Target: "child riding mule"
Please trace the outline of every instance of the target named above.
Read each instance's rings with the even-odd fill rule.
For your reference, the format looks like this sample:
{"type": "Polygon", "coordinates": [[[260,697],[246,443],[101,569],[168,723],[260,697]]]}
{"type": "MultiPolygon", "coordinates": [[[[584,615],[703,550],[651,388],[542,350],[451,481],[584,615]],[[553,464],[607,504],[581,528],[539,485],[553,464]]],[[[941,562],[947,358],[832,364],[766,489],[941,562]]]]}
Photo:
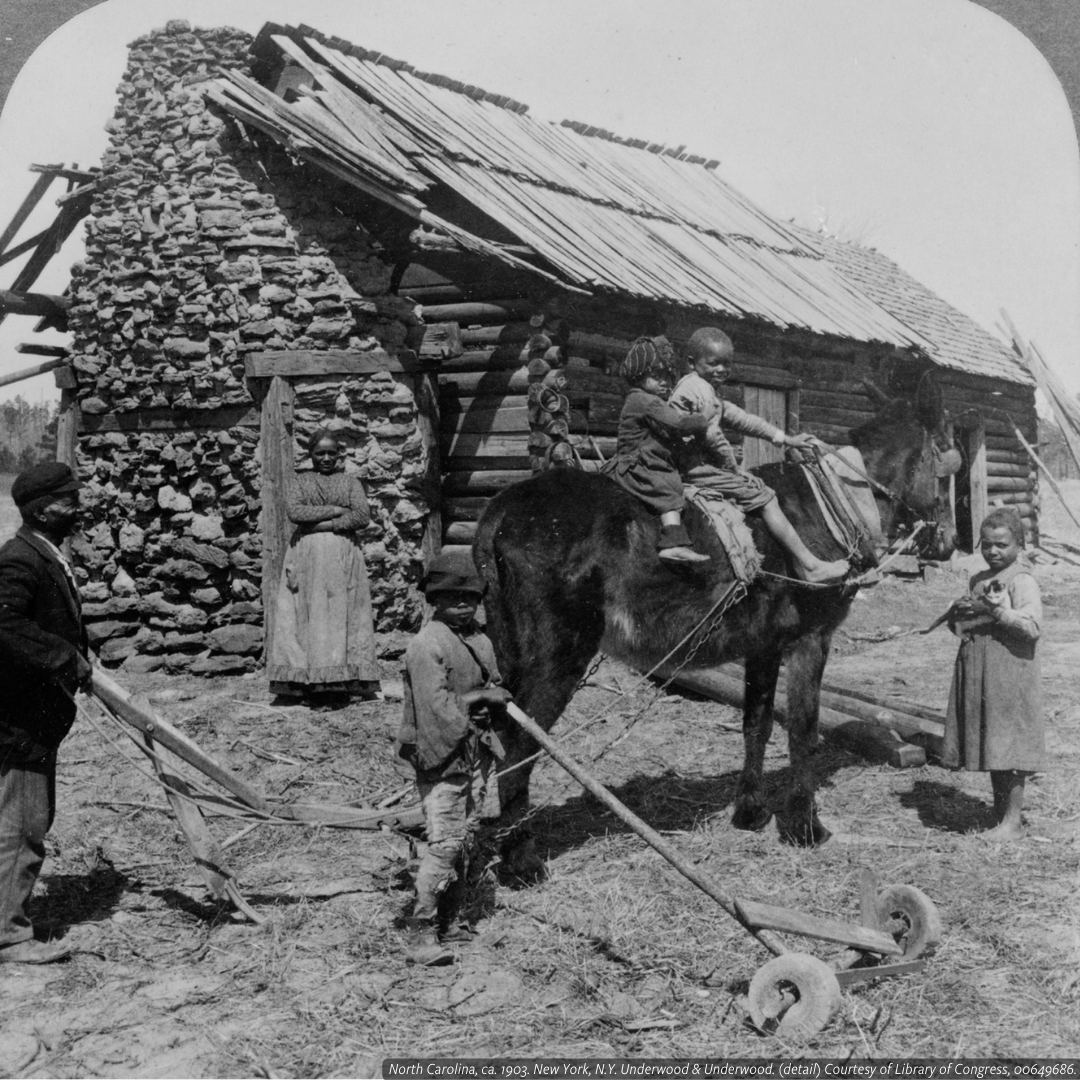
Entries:
{"type": "MultiPolygon", "coordinates": [[[[833,632],[845,618],[856,590],[842,585],[815,586],[796,580],[791,559],[760,522],[753,522],[754,538],[763,556],[762,575],[742,590],[715,535],[702,518],[689,514],[687,522],[695,548],[712,556],[704,570],[673,567],[657,558],[658,521],[635,499],[602,475],[557,469],[512,486],[491,501],[480,520],[473,555],[485,583],[488,626],[505,684],[521,708],[549,730],[567,705],[592,658],[601,650],[644,671],[661,659],[707,666],[742,657],[747,660],[744,717],[745,756],[732,821],[738,828],[762,829],[773,816],[762,795],[762,763],[773,720],[773,702],[782,659],[788,670],[790,782],[785,808],[778,818],[781,835],[790,842],[811,846],[829,836],[817,817],[809,758],[816,741],[820,686],[833,632]]],[[[942,481],[935,473],[934,435],[943,427],[939,399],[888,403],[873,422],[851,434],[863,455],[884,522],[900,520],[896,508],[937,524],[935,556],[947,557],[956,537],[942,481]]],[[[775,492],[785,514],[819,558],[848,558],[856,570],[872,567],[876,559],[868,541],[853,551],[843,551],[828,528],[800,466],[782,462],[755,470],[775,492]]],[[[505,835],[504,866],[524,877],[543,873],[526,826],[530,764],[520,764],[537,750],[529,738],[516,732],[509,742],[499,785],[505,835]]]]}

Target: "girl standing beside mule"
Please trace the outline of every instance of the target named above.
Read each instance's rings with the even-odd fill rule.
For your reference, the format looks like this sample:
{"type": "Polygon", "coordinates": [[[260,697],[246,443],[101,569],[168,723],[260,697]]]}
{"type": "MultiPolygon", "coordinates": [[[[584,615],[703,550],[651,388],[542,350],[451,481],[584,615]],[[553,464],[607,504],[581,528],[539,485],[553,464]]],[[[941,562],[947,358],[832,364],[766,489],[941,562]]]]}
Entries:
{"type": "Polygon", "coordinates": [[[1023,837],[1022,814],[1026,776],[1045,767],[1044,730],[1037,645],[1043,620],[1039,587],[1022,552],[1024,538],[1021,520],[1014,510],[998,509],[988,514],[981,525],[981,552],[989,568],[972,577],[968,596],[955,602],[950,612],[949,625],[961,638],[948,705],[943,764],[972,771],[989,771],[993,794],[995,826],[984,834],[987,839],[1014,840],[1023,837]]]}

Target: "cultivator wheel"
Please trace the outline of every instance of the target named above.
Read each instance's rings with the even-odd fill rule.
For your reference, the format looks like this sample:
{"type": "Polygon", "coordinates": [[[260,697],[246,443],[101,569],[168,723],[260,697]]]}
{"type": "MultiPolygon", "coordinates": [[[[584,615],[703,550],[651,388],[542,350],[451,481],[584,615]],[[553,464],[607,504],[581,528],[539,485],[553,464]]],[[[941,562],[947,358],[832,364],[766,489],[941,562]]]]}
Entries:
{"type": "Polygon", "coordinates": [[[885,933],[890,934],[905,952],[897,960],[910,961],[933,951],[942,937],[942,922],[935,905],[925,893],[912,885],[894,885],[883,889],[877,898],[877,914],[880,927],[885,933]]]}
{"type": "Polygon", "coordinates": [[[807,1039],[822,1030],[836,1014],[841,1004],[841,988],[834,972],[825,962],[809,954],[786,953],[772,959],[756,972],[751,981],[748,993],[749,1012],[756,1027],[764,1031],[774,1031],[790,1039],[807,1039]]]}

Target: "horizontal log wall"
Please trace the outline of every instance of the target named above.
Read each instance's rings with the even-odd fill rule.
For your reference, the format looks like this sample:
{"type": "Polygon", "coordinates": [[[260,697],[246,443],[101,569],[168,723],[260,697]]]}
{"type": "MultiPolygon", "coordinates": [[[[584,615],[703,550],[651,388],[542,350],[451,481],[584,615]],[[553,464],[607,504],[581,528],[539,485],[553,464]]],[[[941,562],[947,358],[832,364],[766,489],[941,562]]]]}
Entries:
{"type": "MultiPolygon", "coordinates": [[[[472,294],[469,298],[424,306],[423,315],[443,353],[438,378],[440,395],[444,541],[448,544],[471,543],[477,521],[489,499],[506,485],[529,476],[527,393],[530,379],[521,354],[530,332],[528,318],[543,306],[526,298],[482,298],[472,294]]],[[[788,424],[838,446],[849,443],[851,430],[874,420],[877,407],[864,379],[889,392],[891,374],[906,362],[866,345],[820,341],[809,337],[748,334],[732,328],[737,353],[724,397],[742,406],[744,384],[791,390],[788,424]]],[[[986,489],[989,502],[1016,506],[1031,527],[1038,509],[1037,477],[1013,430],[1013,421],[1034,442],[1035,419],[1032,389],[1025,386],[943,369],[936,374],[954,425],[983,420],[986,448],[986,489]]],[[[614,373],[636,335],[613,332],[610,318],[603,324],[587,315],[572,325],[568,374],[571,429],[583,467],[592,468],[614,453],[618,418],[626,387],[614,373]]],[[[741,436],[732,432],[730,439],[740,453],[741,436]]],[[[675,334],[678,345],[688,334],[675,334]]]]}
{"type": "MultiPolygon", "coordinates": [[[[1020,513],[1029,542],[1038,541],[1038,513],[1041,503],[1037,469],[1015,434],[1017,428],[1033,444],[1038,440],[1033,386],[948,370],[940,373],[938,381],[960,445],[964,443],[963,433],[981,425],[985,433],[986,502],[989,509],[999,506],[1011,507],[1020,513]]],[[[978,522],[971,521],[973,536],[977,534],[978,522]]],[[[959,506],[958,515],[965,513],[966,507],[959,506]]]]}
{"type": "MultiPolygon", "coordinates": [[[[438,372],[441,421],[440,441],[443,473],[443,540],[447,545],[471,544],[479,516],[491,497],[506,486],[531,475],[528,448],[529,435],[528,402],[529,374],[521,353],[532,331],[528,318],[543,306],[526,299],[472,298],[467,300],[423,306],[423,315],[431,336],[445,350],[438,372]]],[[[618,419],[627,385],[611,372],[624,356],[634,338],[617,339],[605,335],[577,332],[570,335],[567,396],[571,407],[571,435],[584,468],[594,469],[615,452],[618,419]]]]}

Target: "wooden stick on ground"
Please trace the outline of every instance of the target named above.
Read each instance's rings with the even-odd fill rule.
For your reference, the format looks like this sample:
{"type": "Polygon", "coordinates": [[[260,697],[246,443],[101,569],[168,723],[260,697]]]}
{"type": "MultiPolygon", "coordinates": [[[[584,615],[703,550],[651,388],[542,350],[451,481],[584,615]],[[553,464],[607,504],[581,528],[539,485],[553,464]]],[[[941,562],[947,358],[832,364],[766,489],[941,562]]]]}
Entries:
{"type": "MultiPolygon", "coordinates": [[[[824,735],[843,747],[873,762],[887,764],[896,768],[917,767],[926,764],[926,749],[907,742],[893,733],[892,726],[901,726],[894,720],[892,725],[875,719],[865,719],[821,705],[818,712],[818,726],[824,735]]],[[[744,681],[720,668],[681,670],[671,680],[673,684],[737,708],[742,708],[744,701],[744,681]]],[[[777,693],[773,711],[782,724],[787,722],[787,706],[784,695],[777,693]]],[[[668,673],[662,669],[658,674],[665,677],[668,673]]]]}
{"type": "MultiPolygon", "coordinates": [[[[265,918],[253,909],[240,892],[234,876],[225,866],[223,849],[213,836],[199,807],[191,800],[188,785],[180,778],[166,771],[159,750],[150,757],[155,771],[165,789],[169,803],[183,833],[198,870],[212,896],[220,900],[228,897],[236,909],[257,925],[266,922],[265,918]]],[[[131,699],[138,707],[153,715],[149,700],[141,695],[131,699]]],[[[149,750],[155,751],[153,735],[145,732],[144,740],[149,750]]]]}
{"type": "MultiPolygon", "coordinates": [[[[661,855],[684,876],[714,900],[735,919],[745,925],[733,899],[717,883],[688,860],[667,840],[631,811],[570,756],[530,717],[514,704],[508,703],[507,714],[575,779],[661,855]]],[[[787,951],[782,944],[765,930],[754,934],[771,953],[778,956],[787,951]]]]}

